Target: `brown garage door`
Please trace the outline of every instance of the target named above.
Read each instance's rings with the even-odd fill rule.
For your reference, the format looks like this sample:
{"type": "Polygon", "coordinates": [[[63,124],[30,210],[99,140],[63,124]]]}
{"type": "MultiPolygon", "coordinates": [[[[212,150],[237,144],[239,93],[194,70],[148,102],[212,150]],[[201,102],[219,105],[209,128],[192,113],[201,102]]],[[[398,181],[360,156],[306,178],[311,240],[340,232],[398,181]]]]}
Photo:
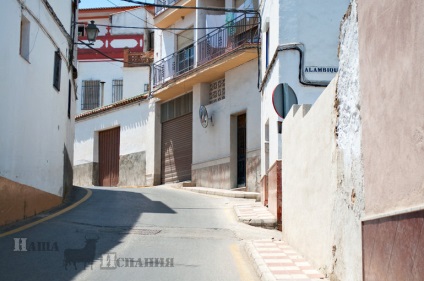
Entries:
{"type": "Polygon", "coordinates": [[[120,135],[120,127],[108,130],[99,132],[99,182],[100,186],[117,186],[119,181],[119,157],[120,135]]]}
{"type": "Polygon", "coordinates": [[[162,174],[162,183],[191,180],[192,150],[192,113],[190,113],[162,123],[161,164],[162,174]]]}

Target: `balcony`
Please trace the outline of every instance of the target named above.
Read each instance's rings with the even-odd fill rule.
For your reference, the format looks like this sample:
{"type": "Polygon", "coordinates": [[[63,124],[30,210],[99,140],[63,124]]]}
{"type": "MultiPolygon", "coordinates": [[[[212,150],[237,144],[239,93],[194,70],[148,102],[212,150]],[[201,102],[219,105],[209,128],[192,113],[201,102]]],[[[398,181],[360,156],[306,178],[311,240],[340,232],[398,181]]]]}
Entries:
{"type": "MultiPolygon", "coordinates": [[[[175,22],[188,14],[194,11],[191,9],[177,9],[161,7],[155,7],[155,15],[154,22],[155,26],[161,28],[165,28],[171,25],[175,22]]],[[[164,5],[171,5],[178,4],[178,6],[191,7],[196,7],[196,0],[155,0],[155,4],[164,5]]]]}
{"type": "Polygon", "coordinates": [[[232,21],[211,32],[207,35],[201,38],[194,44],[159,61],[153,64],[153,86],[156,96],[164,98],[179,92],[182,87],[190,87],[197,83],[204,82],[210,82],[220,78],[227,71],[258,57],[257,48],[259,44],[258,23],[258,17],[255,15],[241,15],[232,21]]]}

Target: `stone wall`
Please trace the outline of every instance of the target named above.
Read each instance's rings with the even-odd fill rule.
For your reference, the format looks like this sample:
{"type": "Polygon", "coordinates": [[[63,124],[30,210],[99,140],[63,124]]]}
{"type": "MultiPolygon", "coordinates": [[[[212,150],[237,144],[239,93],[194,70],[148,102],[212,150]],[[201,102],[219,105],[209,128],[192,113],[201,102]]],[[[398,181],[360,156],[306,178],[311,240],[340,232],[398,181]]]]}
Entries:
{"type": "Polygon", "coordinates": [[[125,155],[120,155],[119,164],[119,186],[146,186],[146,155],[145,151],[140,151],[142,152],[133,153],[125,155]]]}
{"type": "Polygon", "coordinates": [[[95,185],[95,186],[99,184],[99,176],[98,163],[94,162],[95,163],[91,162],[91,163],[82,164],[78,165],[75,165],[73,169],[74,173],[73,180],[73,184],[77,186],[90,186],[95,185]]]}

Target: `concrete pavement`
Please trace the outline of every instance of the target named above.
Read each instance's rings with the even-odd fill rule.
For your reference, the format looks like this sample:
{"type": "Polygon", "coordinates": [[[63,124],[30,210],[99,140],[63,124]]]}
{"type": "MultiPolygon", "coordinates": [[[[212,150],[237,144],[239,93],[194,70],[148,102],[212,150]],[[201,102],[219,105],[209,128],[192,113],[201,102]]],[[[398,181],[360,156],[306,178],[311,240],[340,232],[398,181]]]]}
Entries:
{"type": "Polygon", "coordinates": [[[253,199],[244,199],[232,197],[219,197],[210,193],[197,194],[184,189],[177,190],[168,186],[150,188],[90,188],[92,195],[88,200],[82,189],[77,189],[67,204],[69,206],[83,198],[87,201],[68,212],[51,218],[45,213],[14,226],[24,226],[34,222],[38,219],[49,219],[21,231],[2,237],[11,227],[0,229],[0,268],[2,280],[123,280],[213,280],[317,280],[323,277],[292,249],[281,241],[281,231],[253,227],[244,223],[260,222],[263,227],[263,218],[269,215],[268,210],[253,199]],[[75,257],[74,251],[83,253],[83,259],[75,257]]]}
{"type": "MultiPolygon", "coordinates": [[[[232,205],[232,201],[241,199],[211,196],[182,191],[163,186],[151,188],[90,188],[92,196],[76,208],[30,228],[0,238],[0,264],[1,280],[186,280],[223,280],[258,281],[259,279],[244,251],[244,240],[278,237],[278,231],[248,226],[237,221],[232,205]]],[[[36,219],[44,218],[46,214],[41,214],[36,219]]]]}

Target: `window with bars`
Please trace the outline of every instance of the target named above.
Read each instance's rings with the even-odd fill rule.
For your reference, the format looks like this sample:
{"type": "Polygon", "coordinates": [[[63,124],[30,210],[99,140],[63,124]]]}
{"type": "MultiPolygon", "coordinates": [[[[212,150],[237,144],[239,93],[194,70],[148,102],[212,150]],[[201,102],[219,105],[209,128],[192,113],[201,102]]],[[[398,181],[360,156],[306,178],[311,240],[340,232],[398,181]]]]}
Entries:
{"type": "Polygon", "coordinates": [[[122,100],[123,96],[123,80],[113,80],[112,83],[112,103],[122,100]]]}
{"type": "Polygon", "coordinates": [[[81,105],[81,109],[84,110],[90,110],[96,108],[100,106],[100,80],[83,80],[82,83],[82,90],[81,105]]]}
{"type": "Polygon", "coordinates": [[[211,104],[221,100],[225,99],[225,78],[212,82],[210,85],[209,100],[210,105],[211,104]]]}

